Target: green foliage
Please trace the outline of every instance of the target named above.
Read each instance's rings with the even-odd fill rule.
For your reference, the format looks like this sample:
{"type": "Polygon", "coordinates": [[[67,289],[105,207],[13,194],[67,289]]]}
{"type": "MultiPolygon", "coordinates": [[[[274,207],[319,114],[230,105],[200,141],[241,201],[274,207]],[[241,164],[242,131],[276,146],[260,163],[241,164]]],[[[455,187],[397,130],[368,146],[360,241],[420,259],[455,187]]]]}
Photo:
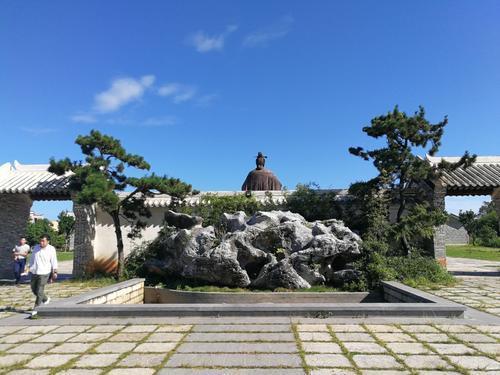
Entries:
{"type": "Polygon", "coordinates": [[[39,219],[32,223],[28,223],[26,230],[26,239],[28,243],[32,246],[38,244],[41,236],[45,234],[50,235],[50,244],[59,250],[63,249],[65,244],[65,240],[64,236],[59,234],[53,227],[51,222],[47,219],[39,219]]]}
{"type": "Polygon", "coordinates": [[[69,243],[70,237],[73,231],[75,222],[75,216],[69,215],[67,211],[62,211],[58,216],[58,220],[59,224],[58,229],[58,233],[64,237],[64,250],[67,251],[69,250],[69,243]]]}
{"type": "Polygon", "coordinates": [[[471,210],[459,212],[459,219],[468,233],[470,238],[470,242],[474,245],[478,244],[483,246],[492,247],[500,247],[500,235],[498,225],[499,220],[493,202],[484,202],[477,215],[471,210]]]}
{"type": "Polygon", "coordinates": [[[475,240],[477,233],[477,225],[476,214],[471,210],[464,211],[460,210],[459,215],[459,220],[464,227],[467,232],[469,236],[469,241],[473,244],[475,244],[475,240]]]}
{"type": "MultiPolygon", "coordinates": [[[[372,119],[370,124],[362,129],[369,136],[376,139],[381,138],[385,140],[384,147],[367,151],[361,147],[350,147],[349,152],[366,160],[372,160],[379,173],[376,179],[372,180],[369,186],[376,195],[390,194],[390,198],[381,203],[388,205],[392,203],[397,205],[397,211],[395,219],[396,224],[391,226],[390,231],[385,230],[394,240],[393,248],[403,249],[404,253],[408,254],[420,247],[422,242],[432,236],[434,228],[444,222],[444,214],[440,208],[430,206],[425,204],[429,197],[426,191],[428,182],[438,178],[442,172],[470,165],[476,156],[470,157],[467,151],[458,163],[441,162],[437,167],[432,165],[418,155],[416,151],[424,152],[430,155],[435,155],[441,145],[441,141],[447,121],[446,117],[436,124],[431,124],[425,117],[425,112],[422,106],[412,117],[401,111],[396,106],[392,112],[372,119]]],[[[370,232],[369,226],[363,231],[370,232]]],[[[368,226],[375,224],[367,221],[368,226]]],[[[358,193],[362,193],[363,188],[358,193]]]]}
{"type": "Polygon", "coordinates": [[[440,285],[450,285],[455,282],[454,278],[434,259],[416,254],[409,256],[391,256],[387,257],[371,251],[365,260],[366,270],[365,276],[367,285],[371,288],[377,287],[382,280],[387,281],[393,280],[398,281],[413,287],[434,287],[440,285]]]}
{"type": "Polygon", "coordinates": [[[500,261],[500,242],[494,247],[485,247],[469,245],[446,245],[446,255],[450,257],[466,258],[473,259],[487,260],[494,261],[500,261]]]}
{"type": "Polygon", "coordinates": [[[58,251],[57,254],[57,258],[59,262],[64,261],[69,261],[73,260],[74,256],[74,252],[72,251],[58,251]]]}
{"type": "Polygon", "coordinates": [[[361,235],[365,241],[369,241],[374,243],[373,245],[379,247],[379,251],[385,254],[388,250],[388,242],[391,236],[391,227],[389,221],[389,208],[390,198],[386,191],[380,190],[378,177],[366,182],[357,182],[352,184],[349,189],[351,200],[343,217],[343,219],[348,227],[361,235]]]}
{"type": "Polygon", "coordinates": [[[128,169],[149,170],[150,166],[142,156],[127,153],[118,139],[102,134],[96,130],[92,130],[88,136],[77,136],[76,142],[80,147],[85,159],[84,161],[72,161],[68,158],[57,161],[51,158],[49,171],[61,175],[71,172],[69,188],[74,195],[76,202],[82,204],[96,204],[111,216],[114,225],[117,242],[118,261],[117,278],[121,277],[124,263],[123,242],[121,227],[122,220],[126,221],[132,228],[129,237],[133,238],[139,236],[146,223],[144,219],[152,216],[149,210],[144,204],[146,199],[158,193],[170,194],[174,200],[181,199],[191,191],[191,185],[186,184],[178,179],[153,174],[144,176],[140,178],[128,176],[128,169]]]}
{"type": "Polygon", "coordinates": [[[197,215],[203,217],[203,224],[208,226],[209,225],[219,226],[221,221],[222,213],[228,213],[232,214],[242,210],[248,215],[253,215],[254,213],[263,209],[264,205],[256,200],[254,196],[248,195],[219,196],[212,194],[208,194],[203,196],[198,204],[193,206],[183,206],[180,211],[186,213],[197,215]]]}
{"type": "Polygon", "coordinates": [[[335,218],[340,218],[341,214],[341,210],[336,198],[336,193],[329,191],[321,191],[318,185],[312,183],[307,184],[301,184],[297,185],[296,190],[286,197],[286,209],[301,215],[308,221],[325,220],[335,218]]]}

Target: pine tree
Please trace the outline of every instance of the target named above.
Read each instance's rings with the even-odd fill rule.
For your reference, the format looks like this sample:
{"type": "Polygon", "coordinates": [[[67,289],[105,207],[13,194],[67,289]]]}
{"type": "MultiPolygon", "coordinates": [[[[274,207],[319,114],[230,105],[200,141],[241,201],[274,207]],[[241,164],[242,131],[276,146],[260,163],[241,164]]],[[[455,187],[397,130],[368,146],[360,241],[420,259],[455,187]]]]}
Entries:
{"type": "Polygon", "coordinates": [[[74,195],[76,203],[89,205],[96,204],[111,216],[113,222],[117,244],[118,262],[116,272],[116,278],[120,278],[123,273],[124,259],[124,248],[122,228],[122,221],[126,222],[133,228],[127,236],[131,238],[139,237],[141,231],[146,225],[145,219],[151,217],[151,212],[145,205],[145,200],[157,194],[168,194],[174,199],[181,199],[191,192],[191,185],[185,183],[178,179],[150,174],[139,178],[128,175],[128,168],[150,171],[150,166],[142,156],[127,153],[118,139],[102,134],[96,130],[92,130],[89,135],[77,137],[75,143],[79,145],[84,156],[85,161],[72,161],[68,158],[57,161],[51,158],[49,171],[61,175],[71,171],[69,189],[74,195]]]}
{"type": "Polygon", "coordinates": [[[379,190],[389,191],[391,195],[391,203],[397,205],[395,223],[393,227],[395,236],[407,254],[416,246],[415,242],[419,239],[431,237],[436,226],[443,224],[446,220],[446,214],[440,209],[432,206],[423,192],[418,190],[425,184],[432,184],[445,170],[450,171],[462,166],[467,167],[475,160],[475,155],[471,157],[466,151],[458,163],[451,163],[443,161],[436,166],[432,165],[425,159],[416,154],[417,150],[423,151],[432,156],[437,153],[441,145],[441,139],[448,121],[446,117],[441,121],[432,125],[425,117],[425,111],[422,106],[412,117],[401,111],[396,106],[392,112],[372,119],[370,125],[364,127],[363,131],[369,136],[376,139],[382,138],[385,142],[384,147],[371,150],[366,150],[361,147],[349,147],[349,152],[366,160],[372,160],[379,173],[377,179],[379,190]]]}

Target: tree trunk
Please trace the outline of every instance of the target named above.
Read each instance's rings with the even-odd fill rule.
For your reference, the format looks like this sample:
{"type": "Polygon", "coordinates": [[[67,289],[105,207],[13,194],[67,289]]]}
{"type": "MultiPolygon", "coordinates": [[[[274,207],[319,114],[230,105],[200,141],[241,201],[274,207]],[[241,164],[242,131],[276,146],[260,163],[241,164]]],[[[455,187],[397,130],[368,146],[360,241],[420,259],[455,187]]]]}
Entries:
{"type": "Polygon", "coordinates": [[[124,247],[120,220],[119,215],[119,211],[115,211],[111,213],[113,221],[117,243],[117,250],[118,260],[115,277],[117,280],[121,278],[123,274],[124,258],[124,247]]]}

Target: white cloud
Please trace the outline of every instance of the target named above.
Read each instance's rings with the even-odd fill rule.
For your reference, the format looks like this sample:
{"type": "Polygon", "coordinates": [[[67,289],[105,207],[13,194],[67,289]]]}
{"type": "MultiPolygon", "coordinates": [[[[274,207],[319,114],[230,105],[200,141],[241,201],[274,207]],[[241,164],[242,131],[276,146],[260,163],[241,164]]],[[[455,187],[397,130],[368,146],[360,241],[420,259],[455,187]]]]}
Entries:
{"type": "Polygon", "coordinates": [[[21,127],[20,129],[25,132],[35,136],[38,136],[53,133],[57,131],[57,129],[51,128],[46,128],[40,127],[42,128],[30,127],[21,127]]]}
{"type": "Polygon", "coordinates": [[[196,104],[201,107],[207,107],[211,105],[218,97],[218,95],[216,94],[208,94],[200,97],[196,100],[196,104]]]}
{"type": "Polygon", "coordinates": [[[145,119],[141,124],[142,126],[149,127],[158,127],[175,125],[178,122],[176,118],[172,116],[165,116],[163,117],[153,117],[145,119]]]}
{"type": "Polygon", "coordinates": [[[169,83],[162,86],[158,89],[158,95],[166,97],[171,97],[173,102],[177,104],[183,102],[187,101],[191,99],[196,95],[197,89],[195,86],[188,85],[177,83],[169,83]]]}
{"type": "Polygon", "coordinates": [[[71,116],[71,121],[75,122],[76,123],[93,123],[97,122],[97,120],[95,116],[91,114],[79,113],[81,114],[78,114],[71,116]]]}
{"type": "Polygon", "coordinates": [[[194,46],[197,51],[201,53],[204,53],[212,51],[218,51],[222,50],[224,46],[225,40],[230,34],[237,30],[238,26],[236,25],[229,25],[223,33],[215,35],[209,35],[202,31],[198,31],[187,38],[188,44],[194,46]]]}
{"type": "Polygon", "coordinates": [[[143,95],[146,89],[152,85],[155,80],[155,76],[151,75],[147,75],[137,79],[128,77],[116,79],[111,83],[111,87],[107,90],[96,95],[95,97],[94,110],[100,113],[106,113],[115,112],[124,105],[132,101],[139,100],[143,95]]]}
{"type": "Polygon", "coordinates": [[[267,27],[249,34],[244,38],[243,42],[243,46],[248,47],[254,47],[265,46],[271,41],[285,37],[291,30],[294,21],[293,17],[288,15],[283,17],[273,24],[267,27]]]}

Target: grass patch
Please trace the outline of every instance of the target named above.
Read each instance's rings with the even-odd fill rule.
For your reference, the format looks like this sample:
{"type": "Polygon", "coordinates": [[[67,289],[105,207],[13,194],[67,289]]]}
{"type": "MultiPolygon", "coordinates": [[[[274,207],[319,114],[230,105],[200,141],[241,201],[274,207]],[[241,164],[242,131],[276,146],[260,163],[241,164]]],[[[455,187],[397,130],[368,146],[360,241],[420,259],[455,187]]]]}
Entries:
{"type": "Polygon", "coordinates": [[[94,288],[103,287],[115,284],[117,283],[116,279],[112,277],[96,277],[94,278],[75,278],[63,281],[63,283],[77,285],[83,287],[87,287],[94,288]]]}
{"type": "Polygon", "coordinates": [[[500,248],[495,248],[478,246],[468,245],[446,245],[446,255],[450,257],[466,258],[471,259],[487,260],[496,261],[500,261],[500,248]]]}
{"type": "Polygon", "coordinates": [[[73,251],[63,252],[59,252],[58,250],[57,255],[57,259],[59,262],[64,261],[68,261],[73,260],[74,256],[74,252],[73,251]]]}

